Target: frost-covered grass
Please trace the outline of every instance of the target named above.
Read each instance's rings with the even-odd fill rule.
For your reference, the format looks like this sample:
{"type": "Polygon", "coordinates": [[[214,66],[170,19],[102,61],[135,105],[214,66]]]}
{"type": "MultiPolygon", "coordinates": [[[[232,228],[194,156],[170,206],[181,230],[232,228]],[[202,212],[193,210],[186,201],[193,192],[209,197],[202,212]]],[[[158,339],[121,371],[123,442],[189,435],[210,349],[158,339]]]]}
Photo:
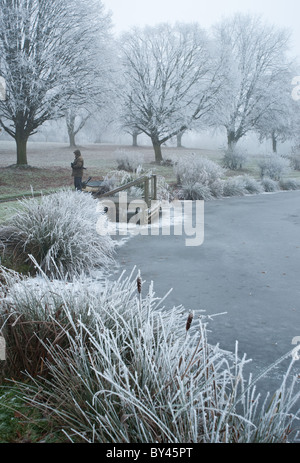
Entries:
{"type": "Polygon", "coordinates": [[[256,180],[248,175],[244,175],[243,177],[244,187],[247,194],[257,194],[262,193],[263,189],[261,183],[256,180]]]}
{"type": "Polygon", "coordinates": [[[16,209],[20,207],[19,204],[20,203],[16,200],[17,201],[12,201],[0,203],[0,223],[5,223],[16,211],[16,209]]]}
{"type": "Polygon", "coordinates": [[[40,441],[42,436],[48,435],[46,439],[54,443],[55,437],[51,434],[51,430],[43,425],[42,417],[38,410],[32,408],[27,406],[19,395],[18,387],[7,386],[0,386],[0,444],[15,443],[27,443],[40,441]]]}
{"type": "Polygon", "coordinates": [[[88,272],[100,266],[107,267],[112,263],[114,246],[113,241],[109,235],[101,236],[97,231],[97,227],[105,226],[105,218],[99,208],[98,202],[89,194],[85,194],[69,190],[65,190],[39,198],[24,199],[20,203],[20,207],[7,223],[1,232],[7,237],[4,246],[10,241],[9,249],[5,251],[5,255],[10,252],[13,260],[22,261],[32,267],[31,254],[44,271],[55,276],[63,273],[71,276],[79,272],[88,272]]]}
{"type": "Polygon", "coordinates": [[[228,178],[229,179],[224,180],[223,187],[223,196],[242,196],[246,194],[258,194],[262,192],[263,188],[260,182],[253,178],[247,175],[239,175],[241,176],[236,176],[228,178]]]}
{"type": "MultiPolygon", "coordinates": [[[[225,171],[216,163],[206,158],[193,155],[177,160],[174,165],[174,171],[177,177],[177,183],[179,187],[177,194],[179,199],[194,200],[210,200],[215,198],[235,196],[241,196],[251,194],[259,194],[265,192],[273,192],[281,190],[291,190],[299,189],[299,179],[295,178],[286,178],[291,168],[289,160],[277,155],[267,156],[258,161],[261,176],[259,180],[249,174],[237,175],[232,175],[234,170],[238,169],[237,165],[230,167],[230,170],[225,171]]],[[[227,153],[231,160],[232,151],[227,153]]]]}
{"type": "Polygon", "coordinates": [[[214,196],[209,186],[205,184],[198,182],[194,183],[190,182],[185,182],[187,183],[183,183],[182,188],[179,190],[178,195],[179,199],[190,200],[194,201],[197,200],[210,200],[214,198],[214,196]]]}
{"type": "MultiPolygon", "coordinates": [[[[49,167],[45,168],[29,167],[17,167],[12,165],[7,167],[0,167],[1,182],[0,187],[0,199],[19,197],[22,195],[27,196],[32,196],[32,188],[37,195],[42,191],[45,193],[53,192],[64,187],[72,187],[73,183],[73,180],[70,174],[70,169],[61,167],[62,168],[49,167]]],[[[51,155],[46,156],[47,161],[51,155]]]]}
{"type": "Polygon", "coordinates": [[[267,177],[265,177],[261,179],[261,183],[263,188],[265,192],[275,192],[280,190],[280,189],[278,181],[272,179],[267,177]]]}
{"type": "Polygon", "coordinates": [[[279,185],[282,190],[296,190],[300,189],[300,179],[288,178],[284,178],[286,179],[282,179],[279,181],[279,185]]]}
{"type": "Polygon", "coordinates": [[[46,370],[44,363],[45,349],[38,339],[43,342],[50,341],[65,347],[69,344],[59,324],[64,326],[66,321],[62,307],[69,306],[73,316],[86,322],[90,320],[89,309],[91,302],[95,305],[101,304],[101,295],[104,276],[95,280],[96,291],[91,289],[91,281],[82,273],[79,279],[70,280],[63,276],[60,280],[49,279],[40,269],[39,275],[34,278],[25,277],[16,272],[1,267],[1,305],[0,320],[1,330],[6,340],[7,360],[5,366],[5,375],[11,377],[22,378],[25,371],[34,376],[44,374],[46,370]]]}
{"type": "Polygon", "coordinates": [[[223,187],[223,194],[225,197],[234,196],[242,196],[246,194],[244,183],[242,180],[242,176],[234,176],[224,180],[223,187]]]}
{"type": "MultiPolygon", "coordinates": [[[[299,404],[299,385],[295,377],[290,384],[291,369],[295,360],[292,355],[290,365],[280,387],[273,397],[261,398],[255,388],[255,379],[245,377],[246,356],[239,357],[237,345],[233,353],[222,351],[219,347],[208,344],[206,330],[209,316],[193,316],[182,306],[170,308],[165,306],[167,299],[156,297],[152,285],[146,288],[139,276],[137,280],[132,276],[114,281],[95,282],[76,278],[71,283],[51,281],[44,275],[38,279],[21,279],[15,275],[5,275],[7,294],[3,294],[2,299],[8,310],[7,316],[24,311],[23,328],[27,330],[24,320],[31,317],[29,307],[39,306],[36,311],[40,318],[40,323],[51,322],[66,344],[44,337],[39,342],[44,349],[43,365],[48,374],[44,377],[28,376],[27,381],[18,384],[23,400],[42,412],[43,417],[48,417],[51,428],[62,433],[66,439],[74,442],[117,443],[183,443],[286,442],[290,427],[296,417],[291,410],[299,404]],[[60,303],[61,312],[58,317],[55,307],[60,303]],[[52,304],[56,297],[61,300],[52,304]]],[[[36,320],[36,333],[39,338],[38,324],[36,320]]]]}
{"type": "Polygon", "coordinates": [[[195,200],[201,199],[206,200],[210,200],[216,198],[232,196],[239,196],[247,194],[257,194],[263,191],[261,183],[249,175],[242,175],[226,177],[226,172],[217,164],[204,157],[201,158],[193,156],[185,159],[178,160],[174,168],[178,181],[181,186],[179,193],[180,199],[195,200]]]}

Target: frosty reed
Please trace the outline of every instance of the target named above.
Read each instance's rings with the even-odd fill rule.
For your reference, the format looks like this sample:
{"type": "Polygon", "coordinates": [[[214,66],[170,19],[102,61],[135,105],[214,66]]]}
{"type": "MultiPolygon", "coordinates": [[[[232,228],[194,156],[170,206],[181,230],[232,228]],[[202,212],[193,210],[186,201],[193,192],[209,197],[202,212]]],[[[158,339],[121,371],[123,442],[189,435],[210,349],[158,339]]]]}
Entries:
{"type": "Polygon", "coordinates": [[[204,238],[204,200],[198,200],[194,201],[188,200],[175,200],[171,202],[164,200],[160,201],[156,200],[152,200],[150,204],[140,199],[129,200],[126,192],[121,192],[117,203],[110,199],[99,202],[98,211],[102,212],[105,207],[108,219],[105,227],[103,227],[103,215],[100,216],[97,225],[97,231],[101,236],[106,235],[117,235],[126,236],[130,234],[138,235],[165,236],[181,236],[186,235],[185,246],[199,246],[203,244],[204,238]]]}

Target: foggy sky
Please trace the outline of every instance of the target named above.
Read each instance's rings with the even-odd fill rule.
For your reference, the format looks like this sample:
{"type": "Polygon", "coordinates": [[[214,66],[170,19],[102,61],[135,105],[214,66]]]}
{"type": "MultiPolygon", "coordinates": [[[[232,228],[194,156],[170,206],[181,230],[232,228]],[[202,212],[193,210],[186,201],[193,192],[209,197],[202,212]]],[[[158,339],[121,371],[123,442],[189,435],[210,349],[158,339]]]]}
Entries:
{"type": "Polygon", "coordinates": [[[292,33],[291,40],[291,52],[293,56],[297,56],[300,62],[300,4],[299,0],[201,0],[103,0],[106,9],[112,11],[112,19],[114,26],[114,30],[117,34],[133,26],[154,25],[161,22],[168,22],[173,23],[177,21],[188,22],[198,22],[203,28],[208,28],[223,18],[231,15],[237,12],[261,15],[266,22],[289,29],[292,33]]]}

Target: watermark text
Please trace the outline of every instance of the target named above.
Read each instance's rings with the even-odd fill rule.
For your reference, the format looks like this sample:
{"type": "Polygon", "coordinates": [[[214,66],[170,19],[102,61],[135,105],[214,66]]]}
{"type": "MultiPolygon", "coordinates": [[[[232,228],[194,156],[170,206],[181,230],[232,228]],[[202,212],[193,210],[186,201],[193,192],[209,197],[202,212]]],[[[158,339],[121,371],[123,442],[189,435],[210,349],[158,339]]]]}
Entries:
{"type": "Polygon", "coordinates": [[[0,361],[2,361],[6,360],[6,342],[4,337],[0,335],[0,361]]]}
{"type": "Polygon", "coordinates": [[[300,100],[300,76],[295,76],[292,80],[291,85],[295,87],[293,88],[292,92],[292,96],[293,100],[297,101],[300,100]]]}
{"type": "Polygon", "coordinates": [[[196,201],[185,201],[175,200],[171,202],[154,200],[149,204],[140,199],[129,201],[126,192],[121,192],[116,203],[113,199],[102,200],[99,204],[99,211],[106,208],[109,227],[103,227],[103,220],[99,219],[97,225],[97,232],[101,235],[121,235],[125,236],[131,234],[147,235],[156,236],[160,235],[167,236],[185,236],[185,246],[199,246],[203,244],[204,240],[204,201],[200,200],[196,201]]]}
{"type": "Polygon", "coordinates": [[[0,77],[0,101],[5,101],[6,97],[6,83],[5,79],[1,76],[0,77]]]}

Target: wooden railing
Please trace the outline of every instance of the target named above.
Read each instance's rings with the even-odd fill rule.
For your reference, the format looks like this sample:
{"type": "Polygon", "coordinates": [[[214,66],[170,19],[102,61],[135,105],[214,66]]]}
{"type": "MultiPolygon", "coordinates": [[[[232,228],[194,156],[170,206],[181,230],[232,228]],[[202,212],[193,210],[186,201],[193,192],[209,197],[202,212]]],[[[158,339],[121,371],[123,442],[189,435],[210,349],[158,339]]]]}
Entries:
{"type": "Polygon", "coordinates": [[[144,199],[149,208],[152,200],[157,200],[157,176],[154,174],[147,176],[143,176],[138,178],[133,181],[114,189],[107,192],[103,194],[96,192],[95,195],[99,198],[109,197],[114,195],[119,192],[123,191],[137,185],[144,184],[144,199]]]}

